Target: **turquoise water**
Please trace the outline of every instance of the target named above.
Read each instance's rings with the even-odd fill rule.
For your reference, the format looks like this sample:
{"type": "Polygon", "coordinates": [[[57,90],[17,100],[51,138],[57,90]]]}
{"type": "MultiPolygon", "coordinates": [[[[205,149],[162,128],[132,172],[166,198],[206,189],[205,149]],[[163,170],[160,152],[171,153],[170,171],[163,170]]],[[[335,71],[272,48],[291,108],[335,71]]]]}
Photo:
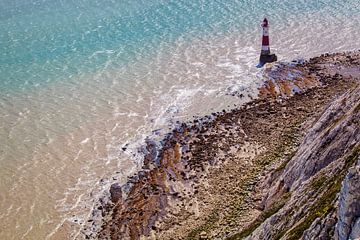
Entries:
{"type": "Polygon", "coordinates": [[[360,4],[358,0],[341,1],[337,0],[262,0],[157,0],[98,0],[0,0],[0,193],[0,239],[62,239],[75,238],[91,210],[94,199],[108,188],[114,174],[120,182],[141,166],[142,157],[136,150],[154,130],[168,131],[176,120],[188,120],[194,115],[202,115],[241,103],[239,99],[230,96],[233,91],[241,91],[246,96],[256,95],[257,86],[262,83],[261,71],[255,68],[260,50],[261,36],[260,23],[265,15],[270,21],[270,48],[277,53],[280,61],[311,57],[322,53],[360,49],[360,42],[357,38],[360,34],[360,4]],[[127,151],[120,150],[127,145],[127,151]]]}
{"type": "Polygon", "coordinates": [[[91,73],[103,68],[107,62],[111,61],[111,67],[116,68],[141,59],[154,53],[162,43],[171,43],[184,34],[188,37],[197,37],[207,33],[218,33],[236,29],[242,31],[256,27],[260,17],[265,15],[274,16],[272,20],[286,25],[286,18],[299,16],[299,22],[302,14],[314,12],[328,14],[336,14],[329,10],[336,9],[342,14],[346,13],[350,17],[358,13],[359,3],[355,0],[345,2],[328,0],[318,1],[295,1],[290,0],[280,1],[199,1],[142,1],[136,0],[124,1],[102,1],[90,0],[72,1],[68,0],[62,1],[47,0],[39,1],[4,1],[0,2],[0,50],[1,54],[0,63],[0,86],[3,91],[41,84],[45,82],[57,80],[63,81],[81,73],[91,73]]]}
{"type": "Polygon", "coordinates": [[[222,13],[216,10],[227,6],[221,3],[214,4],[197,2],[185,4],[180,1],[163,2],[159,1],[91,1],[33,1],[26,3],[7,2],[2,8],[1,21],[1,80],[2,89],[23,87],[25,84],[34,85],[58,79],[63,80],[84,72],[93,72],[102,68],[107,61],[111,61],[112,67],[118,67],[151,54],[160,43],[173,41],[182,34],[186,32],[211,30],[216,23],[220,29],[230,26],[226,20],[232,18],[233,14],[222,15],[222,13]],[[204,11],[212,14],[204,15],[204,11]],[[95,55],[98,51],[106,51],[95,55]]]}

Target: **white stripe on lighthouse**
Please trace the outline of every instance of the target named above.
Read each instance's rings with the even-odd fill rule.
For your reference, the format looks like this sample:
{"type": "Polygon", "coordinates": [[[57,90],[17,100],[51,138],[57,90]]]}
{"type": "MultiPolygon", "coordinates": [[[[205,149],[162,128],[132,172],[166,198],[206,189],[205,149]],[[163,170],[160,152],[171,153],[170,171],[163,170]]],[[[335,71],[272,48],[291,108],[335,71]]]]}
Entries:
{"type": "Polygon", "coordinates": [[[270,50],[270,47],[267,45],[263,45],[265,46],[262,46],[261,50],[263,51],[267,51],[270,50]]]}
{"type": "Polygon", "coordinates": [[[269,36],[269,32],[268,28],[265,28],[264,26],[263,31],[263,36],[269,36]]]}

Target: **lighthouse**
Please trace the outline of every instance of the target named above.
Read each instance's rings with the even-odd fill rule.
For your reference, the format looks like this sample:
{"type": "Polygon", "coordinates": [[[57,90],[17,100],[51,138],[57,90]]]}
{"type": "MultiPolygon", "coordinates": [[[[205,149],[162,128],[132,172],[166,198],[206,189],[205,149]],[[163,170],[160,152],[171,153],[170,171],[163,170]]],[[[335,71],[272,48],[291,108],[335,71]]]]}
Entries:
{"type": "Polygon", "coordinates": [[[258,66],[261,67],[265,65],[267,63],[269,63],[277,61],[277,57],[275,54],[271,54],[270,52],[269,37],[269,24],[267,18],[264,18],[264,19],[261,26],[262,26],[263,29],[262,44],[261,52],[258,66]]]}

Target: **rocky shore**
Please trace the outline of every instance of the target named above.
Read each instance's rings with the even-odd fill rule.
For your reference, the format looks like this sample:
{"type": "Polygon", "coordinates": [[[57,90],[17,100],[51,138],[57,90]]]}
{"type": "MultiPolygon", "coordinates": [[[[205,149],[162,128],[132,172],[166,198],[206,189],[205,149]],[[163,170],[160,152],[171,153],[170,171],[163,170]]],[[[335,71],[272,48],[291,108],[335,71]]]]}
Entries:
{"type": "Polygon", "coordinates": [[[327,54],[304,61],[295,61],[291,63],[280,63],[265,71],[266,82],[259,90],[259,98],[231,111],[217,112],[190,122],[180,124],[164,138],[160,150],[151,140],[147,144],[143,168],[124,185],[113,184],[109,190],[109,199],[101,199],[95,208],[92,216],[82,230],[85,239],[333,239],[355,239],[360,236],[360,51],[349,53],[327,54]]]}

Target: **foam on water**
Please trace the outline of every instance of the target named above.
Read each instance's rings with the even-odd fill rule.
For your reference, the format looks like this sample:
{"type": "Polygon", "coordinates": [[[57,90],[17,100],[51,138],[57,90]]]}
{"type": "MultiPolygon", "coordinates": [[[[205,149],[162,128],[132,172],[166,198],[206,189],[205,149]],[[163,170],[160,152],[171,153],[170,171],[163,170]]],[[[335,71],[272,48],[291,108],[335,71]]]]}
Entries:
{"type": "Polygon", "coordinates": [[[57,1],[51,0],[1,0],[0,5],[0,161],[1,167],[0,172],[0,239],[63,239],[71,233],[75,236],[78,229],[77,224],[86,220],[96,198],[114,181],[124,182],[127,176],[138,169],[142,161],[142,155],[137,151],[150,134],[157,140],[179,120],[188,120],[194,115],[202,115],[241,103],[239,99],[231,96],[232,92],[241,90],[246,98],[255,94],[257,85],[261,82],[261,71],[255,68],[258,58],[261,33],[259,26],[262,17],[267,14],[270,19],[271,48],[284,61],[302,57],[306,58],[328,51],[332,52],[359,49],[360,43],[356,38],[360,33],[359,2],[355,0],[345,1],[326,0],[318,1],[269,0],[257,1],[180,1],[104,0],[57,1]]]}

